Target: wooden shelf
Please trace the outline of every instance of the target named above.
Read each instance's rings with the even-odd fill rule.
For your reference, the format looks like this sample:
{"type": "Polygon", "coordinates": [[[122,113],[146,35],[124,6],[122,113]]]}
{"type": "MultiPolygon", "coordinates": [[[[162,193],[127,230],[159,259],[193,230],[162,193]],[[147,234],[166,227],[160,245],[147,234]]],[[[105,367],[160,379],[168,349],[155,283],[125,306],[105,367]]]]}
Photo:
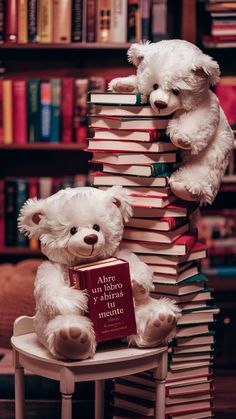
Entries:
{"type": "Polygon", "coordinates": [[[22,44],[18,43],[7,43],[9,42],[0,44],[0,49],[75,49],[79,50],[88,49],[126,49],[130,47],[131,43],[75,43],[26,43],[22,44]]]}
{"type": "Polygon", "coordinates": [[[49,151],[53,150],[62,151],[74,151],[79,150],[79,151],[83,150],[87,147],[87,143],[83,142],[79,143],[68,143],[70,144],[62,143],[52,143],[48,142],[50,143],[43,143],[21,144],[0,144],[0,150],[44,150],[49,151]]]}

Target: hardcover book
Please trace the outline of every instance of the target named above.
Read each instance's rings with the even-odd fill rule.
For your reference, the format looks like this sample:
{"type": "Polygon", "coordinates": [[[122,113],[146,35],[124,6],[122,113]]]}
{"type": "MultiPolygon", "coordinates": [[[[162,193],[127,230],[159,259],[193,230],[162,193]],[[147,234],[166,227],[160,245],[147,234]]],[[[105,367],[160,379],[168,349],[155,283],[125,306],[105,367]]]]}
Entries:
{"type": "Polygon", "coordinates": [[[132,142],[124,141],[111,141],[111,139],[103,140],[93,140],[89,139],[89,143],[88,148],[89,151],[98,151],[103,150],[101,151],[130,152],[157,153],[176,150],[176,147],[170,142],[156,142],[152,143],[144,142],[140,142],[130,141],[132,142]]]}
{"type": "Polygon", "coordinates": [[[148,130],[129,130],[111,129],[113,130],[108,129],[96,128],[94,129],[90,127],[88,133],[89,137],[95,139],[99,139],[103,140],[105,139],[110,140],[129,141],[152,142],[160,138],[166,138],[163,131],[154,129],[148,130]]]}
{"type": "MultiPolygon", "coordinates": [[[[145,176],[147,177],[165,175],[172,172],[173,171],[174,165],[173,163],[154,163],[146,165],[133,165],[135,164],[129,165],[121,165],[102,163],[103,167],[103,173],[113,173],[119,175],[145,176]]],[[[149,191],[153,191],[152,187],[149,191]]]]}
{"type": "Polygon", "coordinates": [[[162,130],[167,128],[169,120],[169,117],[128,117],[114,117],[108,116],[100,117],[91,115],[89,118],[89,124],[94,128],[120,129],[127,129],[125,130],[133,129],[137,130],[138,129],[145,129],[147,130],[158,129],[162,130]]]}
{"type": "Polygon", "coordinates": [[[88,294],[88,314],[93,323],[97,342],[107,341],[113,339],[122,338],[136,333],[136,326],[131,285],[129,266],[128,262],[114,258],[110,258],[105,260],[101,261],[69,268],[69,273],[70,285],[78,289],[82,290],[86,289],[88,294]]]}
{"type": "MultiPolygon", "coordinates": [[[[100,163],[104,163],[119,164],[128,165],[132,164],[135,165],[141,164],[166,163],[175,163],[177,158],[176,153],[146,153],[148,154],[140,153],[115,153],[110,151],[110,153],[98,151],[93,153],[93,162],[100,163]]],[[[91,149],[87,151],[92,151],[91,149]]]]}
{"type": "MultiPolygon", "coordinates": [[[[121,176],[117,175],[113,175],[105,174],[101,172],[96,172],[93,176],[93,186],[111,186],[115,185],[130,186],[128,187],[134,186],[157,187],[166,187],[168,184],[167,173],[157,177],[141,177],[130,175],[121,176]]],[[[164,212],[162,214],[156,216],[164,216],[164,212]]],[[[186,215],[185,213],[180,216],[186,215]]],[[[142,206],[141,208],[142,212],[143,210],[142,206]]],[[[136,215],[137,217],[140,215],[136,215]]]]}

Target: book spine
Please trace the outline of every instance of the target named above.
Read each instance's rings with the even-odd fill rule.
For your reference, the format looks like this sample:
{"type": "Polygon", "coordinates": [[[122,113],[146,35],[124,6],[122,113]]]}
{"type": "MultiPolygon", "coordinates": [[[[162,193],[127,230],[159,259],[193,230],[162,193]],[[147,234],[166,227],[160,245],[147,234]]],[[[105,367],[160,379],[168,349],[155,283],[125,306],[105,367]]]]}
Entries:
{"type": "Polygon", "coordinates": [[[37,0],[28,0],[28,42],[36,42],[37,40],[37,20],[38,16],[37,15],[37,0]]]}
{"type": "Polygon", "coordinates": [[[172,167],[173,165],[169,163],[153,163],[151,166],[152,173],[151,174],[152,177],[156,177],[162,175],[170,174],[172,170],[172,167]]]}
{"type": "Polygon", "coordinates": [[[46,82],[42,82],[41,85],[41,99],[40,103],[41,113],[41,137],[40,137],[43,142],[49,142],[50,140],[50,135],[51,115],[51,87],[50,83],[46,82]]]}
{"type": "Polygon", "coordinates": [[[87,30],[86,41],[92,43],[96,41],[96,0],[87,0],[87,13],[86,22],[87,30]]]}
{"type": "Polygon", "coordinates": [[[139,0],[128,0],[128,19],[127,17],[128,23],[128,32],[127,39],[128,37],[128,42],[138,42],[141,38],[141,19],[140,4],[139,0]]]}
{"type": "Polygon", "coordinates": [[[150,15],[151,1],[149,0],[141,0],[141,22],[142,40],[149,40],[150,38],[150,15]]]}
{"type": "Polygon", "coordinates": [[[7,144],[11,144],[13,141],[13,114],[12,93],[12,80],[3,80],[3,129],[4,143],[7,144]]]}
{"type": "Polygon", "coordinates": [[[6,179],[5,182],[4,194],[5,198],[4,208],[5,220],[5,229],[4,233],[5,239],[5,245],[8,246],[15,246],[16,244],[17,223],[16,222],[16,182],[13,180],[6,179]]]}
{"type": "Polygon", "coordinates": [[[153,0],[152,5],[152,38],[153,42],[157,42],[163,39],[166,39],[168,34],[167,31],[167,11],[168,13],[167,4],[167,0],[153,0]]]}
{"type": "Polygon", "coordinates": [[[113,0],[112,5],[111,25],[112,25],[111,31],[112,33],[112,42],[116,42],[123,43],[127,42],[127,9],[128,5],[127,4],[127,0],[113,0]]]}
{"type": "MultiPolygon", "coordinates": [[[[38,197],[38,182],[37,178],[29,178],[28,183],[28,194],[29,198],[34,198],[38,197]]],[[[31,250],[35,250],[39,249],[39,242],[37,238],[33,236],[29,240],[29,247],[31,250]]]]}
{"type": "Polygon", "coordinates": [[[53,5],[53,42],[58,43],[69,43],[71,40],[71,31],[72,9],[72,0],[54,0],[53,5]]]}
{"type": "Polygon", "coordinates": [[[83,0],[72,0],[72,27],[71,25],[72,31],[71,36],[72,42],[82,42],[83,22],[83,0]]]}
{"type": "Polygon", "coordinates": [[[44,43],[51,43],[53,38],[53,30],[52,32],[53,24],[53,4],[52,0],[38,0],[38,30],[39,42],[44,43]]]}
{"type": "Polygon", "coordinates": [[[1,145],[4,141],[3,124],[3,80],[4,79],[0,78],[0,143],[1,145]]]}
{"type": "Polygon", "coordinates": [[[111,42],[111,0],[98,0],[97,3],[97,33],[96,40],[98,43],[102,43],[111,42]]]}
{"type": "Polygon", "coordinates": [[[13,142],[16,144],[27,144],[27,82],[23,80],[13,80],[13,142]]]}
{"type": "Polygon", "coordinates": [[[28,1],[26,0],[18,0],[18,43],[27,43],[28,41],[28,1]]]}
{"type": "Polygon", "coordinates": [[[74,101],[74,79],[72,78],[63,78],[62,81],[62,88],[61,105],[62,127],[62,131],[61,136],[62,142],[67,143],[71,143],[73,140],[73,123],[74,101]]]}
{"type": "MultiPolygon", "coordinates": [[[[21,208],[26,201],[28,197],[28,185],[26,180],[23,180],[20,179],[16,180],[16,199],[15,208],[16,224],[16,228],[17,226],[17,219],[21,208]]],[[[16,246],[19,247],[27,247],[28,245],[28,241],[27,237],[20,233],[18,229],[16,231],[16,246]]]]}
{"type": "Polygon", "coordinates": [[[28,88],[28,123],[28,141],[31,143],[39,142],[41,137],[40,120],[40,80],[28,80],[27,84],[28,88]]]}
{"type": "Polygon", "coordinates": [[[0,247],[3,247],[5,243],[4,225],[4,202],[5,198],[4,191],[4,182],[1,178],[0,180],[0,247]]]}
{"type": "Polygon", "coordinates": [[[74,124],[74,135],[75,141],[79,143],[79,142],[84,141],[84,140],[87,136],[87,102],[88,86],[89,80],[87,79],[76,79],[75,82],[75,101],[74,124]]]}
{"type": "Polygon", "coordinates": [[[60,137],[61,129],[60,131],[61,121],[60,107],[61,101],[61,80],[59,79],[53,79],[50,81],[51,85],[51,142],[58,142],[60,141],[60,137]]]}
{"type": "Polygon", "coordinates": [[[6,15],[5,40],[7,42],[17,42],[17,0],[7,0],[7,2],[5,2],[6,10],[6,15]]]}
{"type": "Polygon", "coordinates": [[[5,2],[4,0],[0,0],[0,43],[4,42],[5,34],[5,2]]]}

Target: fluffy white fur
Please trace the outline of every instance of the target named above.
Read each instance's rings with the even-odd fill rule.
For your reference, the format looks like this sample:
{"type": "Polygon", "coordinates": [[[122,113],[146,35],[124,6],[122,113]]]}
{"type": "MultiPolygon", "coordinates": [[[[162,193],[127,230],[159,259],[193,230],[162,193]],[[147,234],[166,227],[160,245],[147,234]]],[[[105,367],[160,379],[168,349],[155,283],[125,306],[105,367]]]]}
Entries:
{"type": "Polygon", "coordinates": [[[158,345],[171,338],[175,331],[176,321],[180,315],[179,310],[175,304],[167,299],[155,300],[150,297],[149,292],[153,289],[152,278],[153,274],[149,267],[139,260],[137,256],[119,247],[123,232],[124,222],[128,220],[132,213],[130,198],[125,189],[118,187],[113,187],[106,191],[87,187],[62,190],[46,199],[30,199],[24,204],[19,217],[19,230],[30,237],[34,235],[40,239],[42,251],[50,261],[43,262],[37,273],[35,285],[36,312],[35,321],[35,327],[39,339],[55,357],[78,359],[85,359],[94,355],[96,348],[96,342],[92,324],[86,315],[87,307],[87,296],[85,291],[80,291],[69,287],[68,272],[68,267],[113,256],[127,260],[130,266],[133,293],[138,334],[127,338],[130,344],[142,347],[150,347],[158,345]],[[96,243],[88,244],[83,238],[96,235],[96,243]]]}
{"type": "Polygon", "coordinates": [[[212,203],[218,191],[222,177],[228,164],[229,158],[233,145],[233,134],[222,109],[215,94],[210,90],[210,86],[214,86],[219,79],[220,72],[218,64],[209,56],[205,54],[196,46],[186,41],[180,40],[167,40],[152,44],[148,43],[133,44],[128,51],[128,60],[137,67],[136,75],[114,79],[110,82],[109,89],[113,91],[138,91],[145,95],[158,115],[172,115],[167,130],[171,140],[177,147],[185,150],[182,154],[182,166],[170,178],[169,183],[174,194],[183,199],[188,200],[200,201],[202,203],[212,203]]]}

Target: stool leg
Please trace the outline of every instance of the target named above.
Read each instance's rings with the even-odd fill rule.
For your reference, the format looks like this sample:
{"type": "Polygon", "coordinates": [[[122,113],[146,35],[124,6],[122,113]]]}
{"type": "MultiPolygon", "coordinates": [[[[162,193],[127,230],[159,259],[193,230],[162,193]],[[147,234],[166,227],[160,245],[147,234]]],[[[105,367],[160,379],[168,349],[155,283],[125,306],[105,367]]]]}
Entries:
{"type": "Polygon", "coordinates": [[[24,419],[24,368],[20,367],[21,366],[16,366],[15,369],[15,419],[24,419]]]}
{"type": "Polygon", "coordinates": [[[155,419],[165,419],[165,380],[157,380],[156,383],[156,389],[155,408],[155,419]]]}
{"type": "Polygon", "coordinates": [[[72,394],[63,394],[62,392],[62,396],[61,415],[61,419],[72,419],[72,394]]]}
{"type": "Polygon", "coordinates": [[[104,417],[104,387],[105,381],[103,380],[96,380],[95,383],[95,419],[103,419],[104,417]]]}

